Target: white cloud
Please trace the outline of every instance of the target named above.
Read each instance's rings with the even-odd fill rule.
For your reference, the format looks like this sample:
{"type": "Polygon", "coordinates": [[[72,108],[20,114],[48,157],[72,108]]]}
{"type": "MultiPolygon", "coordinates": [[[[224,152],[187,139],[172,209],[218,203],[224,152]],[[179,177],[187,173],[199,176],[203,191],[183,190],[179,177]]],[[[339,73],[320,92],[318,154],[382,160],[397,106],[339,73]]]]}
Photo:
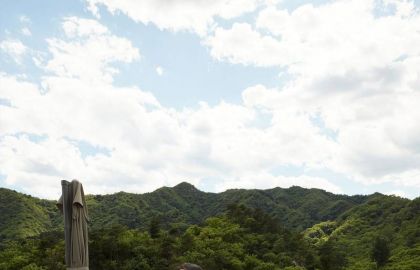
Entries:
{"type": "Polygon", "coordinates": [[[263,36],[255,30],[253,30],[251,25],[247,23],[234,23],[231,29],[227,30],[220,28],[216,28],[214,35],[208,38],[204,43],[211,47],[211,55],[218,60],[225,60],[237,64],[241,63],[247,65],[266,66],[283,65],[287,63],[289,57],[285,51],[286,50],[275,38],[268,36],[263,36]]]}
{"type": "Polygon", "coordinates": [[[47,140],[40,143],[32,143],[27,136],[22,135],[18,137],[6,136],[0,141],[0,149],[2,153],[0,160],[2,167],[1,172],[7,174],[6,184],[11,185],[19,185],[26,192],[52,198],[57,196],[59,192],[53,185],[58,184],[60,180],[71,173],[78,170],[80,174],[85,174],[79,170],[83,167],[83,161],[78,158],[79,150],[62,139],[56,140],[47,140]]]}
{"type": "Polygon", "coordinates": [[[26,46],[19,40],[13,39],[7,39],[0,42],[0,50],[7,54],[17,63],[21,63],[22,59],[22,58],[27,51],[28,50],[26,46]]]}
{"type": "Polygon", "coordinates": [[[414,10],[415,10],[415,6],[414,1],[410,0],[383,0],[385,6],[393,6],[396,10],[396,15],[403,17],[411,16],[412,15],[414,10]]]}
{"type": "MultiPolygon", "coordinates": [[[[248,23],[236,23],[229,29],[217,28],[212,36],[207,38],[206,45],[210,47],[212,56],[220,61],[259,66],[276,66],[285,67],[292,78],[282,89],[268,90],[261,86],[247,90],[243,93],[245,105],[257,106],[273,111],[278,111],[291,117],[290,123],[295,122],[293,114],[309,119],[319,116],[325,129],[331,130],[337,134],[337,138],[324,151],[325,157],[318,160],[327,167],[366,184],[388,182],[408,185],[420,189],[420,179],[412,176],[418,175],[416,166],[420,161],[420,147],[418,123],[420,119],[420,96],[418,92],[420,77],[419,61],[420,49],[420,14],[411,1],[369,1],[349,0],[332,2],[316,7],[309,4],[301,6],[291,12],[273,7],[268,7],[260,12],[255,23],[255,27],[248,23]],[[377,9],[395,5],[395,12],[387,15],[376,15],[377,9]]],[[[309,135],[314,131],[305,128],[309,135]]]]}
{"type": "MultiPolygon", "coordinates": [[[[0,105],[0,126],[2,159],[0,159],[1,173],[7,175],[6,183],[19,186],[31,193],[43,197],[55,198],[57,180],[64,178],[72,178],[89,179],[88,186],[99,192],[107,192],[120,190],[119,184],[132,179],[130,183],[123,186],[132,188],[136,191],[141,191],[148,186],[158,187],[161,179],[151,182],[133,182],[133,175],[137,177],[136,181],[143,179],[152,179],[153,173],[147,174],[141,170],[136,169],[138,160],[133,158],[131,162],[125,164],[124,153],[134,153],[125,149],[143,138],[151,140],[147,132],[141,130],[147,123],[148,110],[159,108],[159,104],[153,96],[136,88],[115,88],[109,84],[115,71],[108,65],[115,61],[131,62],[139,57],[138,49],[133,47],[130,41],[113,35],[104,27],[95,21],[73,18],[64,19],[63,28],[67,39],[48,39],[49,49],[52,57],[47,63],[46,68],[47,72],[40,82],[42,88],[11,75],[0,73],[0,98],[10,105],[0,105]],[[109,149],[111,157],[98,155],[83,158],[77,145],[73,145],[72,140],[78,140],[109,149]],[[18,134],[33,134],[45,137],[41,142],[31,141],[31,137],[18,134]],[[38,180],[42,183],[41,188],[34,181],[38,180]],[[112,159],[113,155],[117,155],[117,159],[112,159]],[[110,185],[109,181],[118,181],[110,185]],[[126,133],[129,129],[133,134],[126,133]]],[[[166,132],[153,139],[164,138],[166,132]]]]}
{"type": "Polygon", "coordinates": [[[417,12],[411,9],[409,17],[402,17],[398,14],[382,17],[375,17],[375,1],[348,0],[350,1],[337,1],[316,7],[309,4],[301,6],[292,12],[269,7],[259,13],[255,23],[255,28],[248,23],[235,24],[229,29],[218,27],[212,36],[208,38],[207,43],[211,50],[212,55],[217,59],[224,59],[234,63],[253,64],[259,66],[285,66],[292,74],[302,74],[306,72],[321,74],[328,74],[332,69],[343,72],[350,69],[365,69],[382,66],[395,60],[404,55],[415,55],[419,53],[420,44],[419,33],[420,18],[417,12]],[[262,35],[264,31],[271,34],[262,35]]]}
{"type": "Polygon", "coordinates": [[[63,29],[65,33],[68,37],[87,37],[93,35],[100,35],[109,34],[108,29],[97,21],[96,20],[79,18],[77,17],[66,17],[62,25],[63,29]]]}
{"type": "Polygon", "coordinates": [[[155,69],[157,74],[160,76],[162,76],[164,72],[164,70],[161,66],[157,66],[159,67],[155,67],[157,68],[155,69]]]}
{"type": "Polygon", "coordinates": [[[19,15],[19,19],[21,23],[30,23],[31,21],[29,17],[25,15],[21,15],[20,17],[19,15]]]}
{"type": "Polygon", "coordinates": [[[35,85],[4,74],[0,78],[0,84],[4,86],[0,92],[0,97],[10,101],[10,106],[0,106],[0,133],[2,137],[0,151],[4,154],[0,160],[1,174],[7,175],[6,184],[19,185],[32,194],[43,197],[55,198],[57,191],[58,180],[76,178],[84,180],[88,193],[107,193],[122,190],[138,192],[150,191],[163,185],[172,185],[186,179],[195,184],[207,176],[222,179],[216,186],[218,190],[232,186],[245,187],[252,177],[260,181],[254,181],[253,187],[265,188],[277,186],[302,185],[306,187],[322,187],[331,191],[339,192],[339,188],[325,179],[304,176],[294,177],[270,176],[269,171],[277,166],[292,164],[298,165],[319,166],[319,161],[326,158],[323,151],[328,148],[328,140],[316,132],[317,128],[304,117],[284,115],[280,112],[273,112],[273,124],[264,130],[253,126],[258,110],[248,100],[252,91],[265,91],[260,85],[257,90],[249,89],[244,92],[244,102],[247,106],[222,103],[212,107],[203,102],[198,109],[175,110],[161,106],[152,95],[137,88],[124,88],[112,86],[107,81],[92,83],[79,78],[56,76],[45,77],[42,82],[45,94],[35,85]],[[71,141],[82,141],[108,149],[109,155],[99,153],[83,158],[79,148],[71,141]],[[27,133],[47,136],[39,142],[31,140],[27,133]],[[35,180],[39,180],[45,188],[39,189],[35,180]]]}
{"type": "Polygon", "coordinates": [[[404,191],[400,190],[395,190],[387,192],[386,192],[383,194],[389,195],[400,196],[398,197],[408,198],[407,194],[404,191]]]}
{"type": "MultiPolygon", "coordinates": [[[[420,52],[419,21],[418,14],[405,6],[395,13],[384,17],[374,16],[373,1],[340,1],[316,7],[307,5],[290,12],[269,8],[261,11],[254,26],[249,23],[234,23],[230,29],[217,28],[205,41],[215,59],[249,65],[286,67],[292,79],[281,89],[255,85],[244,90],[240,104],[224,102],[211,106],[203,102],[196,108],[177,110],[162,106],[153,95],[136,87],[118,87],[112,84],[113,77],[119,70],[111,65],[115,62],[131,62],[139,59],[140,53],[129,40],[116,36],[98,21],[69,17],[63,21],[64,39],[48,38],[48,49],[51,55],[39,86],[7,74],[0,74],[0,98],[7,100],[10,106],[0,106],[0,153],[0,173],[7,176],[5,183],[27,187],[28,192],[43,197],[55,198],[60,178],[83,180],[89,193],[106,193],[122,190],[138,192],[150,191],[162,185],[172,185],[184,180],[197,184],[205,178],[220,179],[214,188],[219,191],[232,187],[265,188],[296,185],[321,188],[336,192],[342,192],[338,186],[323,178],[306,175],[306,170],[327,168],[366,184],[389,182],[406,187],[420,188],[420,173],[416,166],[420,163],[419,120],[420,52]],[[84,157],[76,141],[82,141],[107,150],[108,154],[98,153],[84,157]],[[286,176],[273,173],[277,167],[303,167],[302,175],[286,176]],[[268,123],[262,127],[258,125],[261,113],[269,117],[268,123]],[[35,134],[43,137],[39,142],[24,134],[35,134]],[[33,180],[40,180],[44,188],[40,190],[33,180]],[[326,133],[327,129],[335,134],[334,139],[326,133]]],[[[186,16],[184,21],[170,14],[184,15],[185,2],[173,3],[162,10],[145,9],[156,5],[149,3],[90,1],[92,11],[101,2],[113,12],[121,11],[137,21],[154,23],[161,28],[177,31],[182,29],[206,32],[219,12],[211,9],[204,14],[186,16]],[[139,10],[136,5],[146,5],[139,10]]],[[[186,3],[193,9],[201,3],[186,3]]]]}
{"type": "Polygon", "coordinates": [[[182,0],[178,1],[158,0],[135,1],[125,0],[120,1],[108,0],[87,0],[89,10],[99,17],[98,5],[104,5],[111,13],[122,12],[135,21],[145,24],[153,23],[160,29],[176,31],[184,30],[193,31],[203,36],[209,29],[215,25],[215,17],[219,17],[225,19],[231,19],[239,16],[245,13],[254,11],[263,1],[259,0],[216,0],[212,1],[196,0],[182,0]]]}
{"type": "Polygon", "coordinates": [[[28,29],[30,28],[24,27],[21,29],[21,33],[26,36],[31,36],[32,34],[30,30],[28,29]]]}
{"type": "MultiPolygon", "coordinates": [[[[416,124],[420,119],[420,112],[417,105],[420,101],[420,96],[415,89],[401,91],[407,87],[410,76],[404,76],[395,82],[381,81],[370,73],[363,76],[356,80],[358,76],[349,74],[348,77],[362,83],[355,86],[351,84],[349,89],[345,90],[339,88],[339,81],[335,78],[333,86],[323,88],[327,85],[323,83],[320,89],[318,84],[313,81],[305,83],[305,79],[296,79],[281,91],[269,89],[259,86],[245,90],[243,94],[244,104],[248,106],[262,108],[272,112],[274,116],[278,113],[280,118],[279,122],[287,123],[286,126],[292,129],[290,137],[301,135],[296,138],[308,148],[308,154],[304,157],[299,157],[295,160],[308,160],[311,154],[319,154],[312,159],[325,167],[344,174],[355,180],[368,184],[390,182],[399,185],[420,188],[417,166],[420,161],[420,152],[419,131],[416,124]],[[326,128],[334,131],[338,134],[336,140],[328,140],[321,144],[319,140],[307,140],[318,132],[322,134],[322,128],[318,130],[309,124],[304,122],[314,118],[318,113],[326,128]],[[319,150],[310,147],[320,146],[319,150]],[[286,115],[290,120],[285,120],[286,115]]],[[[288,153],[305,153],[301,151],[288,151],[288,153]]],[[[289,163],[293,159],[289,156],[289,163]]],[[[410,65],[410,70],[415,67],[410,65]]],[[[279,130],[276,135],[281,134],[279,130]]]]}
{"type": "Polygon", "coordinates": [[[115,36],[109,33],[107,28],[94,20],[69,17],[63,21],[63,30],[70,41],[53,38],[47,40],[49,46],[49,50],[53,55],[52,59],[46,64],[46,69],[60,76],[75,77],[90,81],[101,80],[111,81],[115,73],[119,73],[117,69],[113,68],[110,64],[117,61],[130,62],[139,59],[140,55],[138,49],[133,46],[131,42],[127,39],[115,36]]]}

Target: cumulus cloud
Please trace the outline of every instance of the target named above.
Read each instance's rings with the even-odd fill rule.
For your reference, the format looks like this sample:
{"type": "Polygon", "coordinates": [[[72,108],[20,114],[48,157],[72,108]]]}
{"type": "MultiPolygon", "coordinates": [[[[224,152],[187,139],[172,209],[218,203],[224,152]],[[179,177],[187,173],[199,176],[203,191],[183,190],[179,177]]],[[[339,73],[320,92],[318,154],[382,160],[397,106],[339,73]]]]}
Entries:
{"type": "Polygon", "coordinates": [[[71,77],[77,77],[86,80],[102,80],[111,81],[114,74],[119,71],[111,66],[112,62],[132,62],[140,58],[139,50],[133,46],[131,42],[127,39],[118,37],[109,33],[108,29],[95,20],[70,17],[65,19],[62,26],[65,34],[70,39],[66,40],[53,38],[47,40],[50,52],[53,56],[46,65],[46,69],[60,76],[71,77]]]}
{"type": "Polygon", "coordinates": [[[289,56],[285,50],[289,50],[284,46],[282,46],[280,42],[270,36],[263,36],[258,32],[254,30],[250,24],[246,23],[234,23],[231,29],[216,28],[214,34],[206,39],[204,43],[211,48],[211,55],[218,60],[226,60],[233,63],[238,64],[261,66],[287,65],[289,56]]]}
{"type": "Polygon", "coordinates": [[[283,66],[288,68],[289,72],[296,74],[311,73],[328,74],[332,69],[343,72],[350,69],[368,69],[385,65],[404,55],[417,55],[419,51],[419,36],[418,31],[420,18],[416,9],[412,8],[404,12],[410,16],[403,16],[398,12],[390,16],[376,16],[375,11],[378,7],[374,4],[381,2],[370,0],[366,1],[350,0],[348,1],[337,1],[316,7],[310,4],[301,6],[291,12],[273,7],[268,7],[259,13],[254,26],[249,23],[234,24],[230,29],[216,28],[214,34],[208,38],[207,43],[211,50],[211,54],[217,59],[230,61],[234,63],[253,64],[259,66],[283,66]],[[270,33],[264,35],[260,31],[270,33]]]}
{"type": "Polygon", "coordinates": [[[189,31],[193,31],[201,35],[206,34],[209,29],[215,25],[215,17],[226,19],[231,19],[248,12],[254,11],[263,1],[259,0],[218,0],[212,1],[198,0],[184,0],[178,1],[158,0],[135,1],[125,0],[121,1],[107,0],[86,0],[90,9],[95,15],[99,16],[98,6],[103,5],[112,13],[121,12],[125,14],[136,22],[140,22],[144,24],[153,23],[160,29],[175,31],[185,30],[189,31]]]}
{"type": "MultiPolygon", "coordinates": [[[[149,93],[135,88],[115,88],[109,84],[115,71],[108,65],[116,60],[128,62],[138,59],[140,53],[128,40],[112,35],[107,28],[95,21],[71,17],[63,20],[63,29],[67,37],[63,39],[48,39],[49,49],[52,56],[43,67],[47,72],[38,85],[24,81],[20,78],[3,73],[0,74],[0,99],[7,101],[0,106],[1,161],[1,173],[7,175],[6,182],[11,185],[17,184],[32,194],[51,197],[58,178],[89,178],[92,184],[98,177],[91,176],[91,171],[95,174],[109,172],[108,178],[101,175],[99,179],[117,181],[121,179],[132,179],[133,170],[112,174],[115,168],[95,168],[97,162],[108,165],[108,159],[114,157],[116,148],[122,152],[121,145],[131,145],[128,141],[134,142],[149,135],[137,136],[148,132],[142,132],[140,123],[147,124],[148,109],[152,109],[160,106],[156,99],[149,93]],[[84,141],[95,146],[102,146],[111,152],[110,157],[97,155],[89,162],[90,157],[83,159],[78,146],[73,141],[84,141]],[[35,180],[42,179],[43,189],[37,189],[35,180]],[[31,140],[31,136],[40,136],[44,139],[40,142],[31,140]]],[[[106,181],[102,183],[98,182],[94,188],[104,192],[108,191],[106,181]]],[[[144,187],[146,182],[139,182],[138,186],[144,187]]],[[[118,166],[116,161],[111,162],[118,166]]]]}
{"type": "Polygon", "coordinates": [[[45,77],[42,82],[45,93],[36,85],[22,81],[12,76],[2,74],[0,82],[4,87],[0,97],[10,101],[10,106],[0,106],[0,122],[2,138],[0,148],[2,153],[0,174],[7,175],[6,184],[22,186],[26,191],[39,196],[54,198],[57,194],[57,181],[62,178],[78,178],[85,181],[87,189],[95,193],[105,193],[123,190],[138,192],[150,191],[163,185],[172,185],[184,180],[197,184],[205,177],[223,178],[214,189],[219,190],[230,187],[248,187],[252,175],[262,181],[254,181],[254,187],[265,188],[277,186],[303,185],[309,187],[321,187],[336,192],[341,191],[338,187],[324,179],[313,177],[270,177],[269,171],[279,165],[286,164],[317,166],[323,157],[322,151],[328,147],[328,139],[314,131],[318,129],[304,118],[290,118],[278,112],[273,112],[273,125],[266,129],[260,129],[253,126],[259,109],[249,106],[232,104],[223,102],[213,107],[201,102],[199,109],[187,109],[180,111],[162,107],[152,95],[139,89],[115,87],[105,81],[92,83],[80,79],[57,76],[45,77]],[[76,141],[84,141],[92,145],[107,149],[107,153],[98,153],[84,157],[76,141]],[[42,190],[34,180],[39,179],[43,186],[42,190]],[[34,135],[42,137],[36,140],[32,139],[34,135]],[[254,175],[257,170],[262,174],[254,175]]]}
{"type": "MultiPolygon", "coordinates": [[[[0,99],[8,101],[0,105],[0,153],[0,174],[6,175],[6,184],[22,186],[31,194],[55,199],[60,178],[83,180],[89,193],[107,193],[122,190],[138,192],[150,191],[163,185],[173,185],[185,179],[197,185],[204,179],[217,179],[214,189],[220,191],[229,188],[266,188],[297,185],[322,188],[334,192],[342,192],[341,188],[322,177],[308,176],[307,171],[326,168],[366,184],[389,182],[406,187],[420,188],[420,172],[416,166],[420,161],[419,123],[420,50],[419,14],[408,1],[385,1],[381,7],[394,6],[392,14],[376,14],[376,1],[349,0],[328,3],[320,6],[304,5],[291,12],[270,6],[260,11],[254,23],[234,23],[228,28],[216,27],[212,35],[202,38],[216,60],[248,65],[285,67],[291,78],[282,88],[255,85],[243,90],[241,103],[221,102],[212,106],[202,101],[197,107],[178,110],[163,106],[152,94],[136,87],[114,86],[113,79],[118,70],[112,63],[140,61],[140,52],[129,40],[115,35],[98,21],[73,17],[64,18],[62,26],[64,37],[47,39],[50,57],[39,65],[46,71],[38,85],[9,74],[0,73],[0,99]],[[288,166],[303,168],[301,174],[290,176],[274,173],[279,168],[288,166]],[[107,151],[85,155],[79,141],[107,151]],[[261,115],[266,115],[268,124],[258,125],[261,115]],[[42,189],[32,180],[40,180],[42,189]]],[[[156,24],[160,29],[189,30],[202,34],[214,23],[214,17],[233,18],[247,11],[247,7],[219,12],[218,5],[234,5],[234,1],[218,1],[208,4],[184,1],[172,2],[163,9],[153,9],[155,2],[120,2],[90,0],[91,10],[96,13],[98,5],[104,5],[112,12],[120,11],[137,21],[156,24]],[[203,6],[209,7],[199,15],[183,14],[203,6]]]]}
{"type": "Polygon", "coordinates": [[[338,135],[325,151],[330,153],[328,160],[320,158],[328,168],[344,173],[354,179],[366,184],[371,183],[390,182],[420,187],[420,181],[413,176],[418,174],[416,166],[419,161],[419,131],[416,124],[420,121],[418,105],[420,101],[418,90],[420,74],[419,66],[420,44],[420,15],[412,1],[368,1],[350,0],[330,2],[317,7],[310,4],[303,5],[292,11],[284,10],[271,6],[259,12],[254,25],[248,23],[234,24],[229,30],[219,27],[206,41],[206,45],[210,48],[212,56],[218,60],[257,66],[277,66],[286,68],[292,79],[281,89],[266,89],[261,86],[246,90],[243,95],[247,106],[259,106],[272,111],[280,111],[290,116],[294,114],[307,119],[319,117],[323,126],[319,131],[331,130],[338,135]],[[384,14],[378,11],[387,8],[392,8],[393,12],[384,14]],[[402,180],[407,175],[407,181],[402,180]]]}
{"type": "MultiPolygon", "coordinates": [[[[306,143],[306,147],[320,143],[316,141],[308,141],[311,135],[318,133],[323,134],[326,128],[337,133],[336,138],[328,140],[322,144],[321,156],[313,157],[325,167],[349,176],[353,179],[366,184],[392,182],[398,185],[420,187],[417,165],[420,161],[418,136],[419,132],[416,124],[420,119],[418,106],[420,98],[417,88],[410,88],[412,76],[407,72],[401,71],[407,69],[414,70],[415,66],[408,63],[399,63],[394,67],[399,75],[389,81],[390,75],[377,77],[383,70],[362,74],[351,74],[341,77],[326,76],[326,78],[309,79],[297,78],[280,91],[275,89],[267,89],[261,85],[243,91],[244,105],[266,109],[274,115],[278,113],[282,117],[288,116],[290,121],[282,120],[289,127],[293,127],[293,122],[301,127],[299,134],[306,131],[298,141],[306,143]],[[318,122],[319,129],[314,128],[309,121],[318,115],[322,120],[324,128],[318,122]],[[356,80],[346,84],[348,77],[356,80]],[[300,117],[301,121],[297,122],[300,117]]],[[[309,149],[307,158],[317,149],[309,149]]]]}
{"type": "MultiPolygon", "coordinates": [[[[225,187],[231,186],[233,178],[237,187],[246,187],[250,174],[256,171],[266,172],[280,164],[300,164],[304,162],[316,164],[319,160],[316,154],[328,140],[314,132],[304,140],[314,140],[308,147],[299,139],[305,137],[305,127],[314,128],[304,117],[297,123],[287,123],[290,119],[280,116],[273,116],[273,126],[265,130],[254,127],[253,122],[257,120],[257,109],[251,105],[249,100],[244,101],[246,105],[236,105],[224,102],[214,106],[203,103],[196,109],[186,109],[179,111],[161,106],[152,94],[133,87],[115,87],[107,80],[91,81],[79,76],[70,76],[57,72],[43,78],[40,86],[3,73],[0,77],[0,98],[10,101],[8,106],[0,106],[1,144],[0,173],[7,176],[5,182],[11,186],[16,185],[37,196],[55,198],[58,194],[57,184],[59,179],[79,178],[85,182],[87,191],[98,193],[107,193],[122,190],[138,192],[150,191],[163,185],[172,185],[186,179],[197,185],[204,177],[214,177],[227,180],[225,187]],[[107,149],[106,153],[99,153],[83,156],[77,141],[83,141],[91,145],[107,149]],[[302,132],[301,138],[294,137],[294,132],[302,132]]],[[[317,186],[321,183],[330,191],[338,191],[337,187],[325,180],[319,182],[317,178],[294,178],[278,177],[267,182],[261,180],[259,187],[289,186],[293,183],[308,186],[317,186]]],[[[53,53],[51,61],[61,56],[53,53]]],[[[223,188],[220,182],[216,189],[223,188]]],[[[59,41],[70,43],[74,41],[59,41]]]]}
{"type": "Polygon", "coordinates": [[[8,55],[17,63],[21,63],[22,59],[22,58],[28,50],[26,46],[19,40],[13,39],[7,39],[0,42],[0,50],[4,53],[8,55]]]}
{"type": "Polygon", "coordinates": [[[79,18],[80,17],[69,17],[65,18],[62,24],[62,27],[65,33],[69,37],[84,37],[92,35],[98,35],[109,34],[108,29],[97,21],[96,20],[79,18]]]}

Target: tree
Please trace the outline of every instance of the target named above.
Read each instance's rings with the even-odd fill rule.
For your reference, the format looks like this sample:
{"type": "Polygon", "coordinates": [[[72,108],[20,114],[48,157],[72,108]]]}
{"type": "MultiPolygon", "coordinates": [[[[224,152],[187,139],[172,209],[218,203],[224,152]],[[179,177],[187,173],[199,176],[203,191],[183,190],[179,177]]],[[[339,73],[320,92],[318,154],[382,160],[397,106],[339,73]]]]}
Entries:
{"type": "Polygon", "coordinates": [[[386,264],[390,255],[390,251],[388,241],[385,237],[381,236],[377,236],[375,240],[372,248],[372,252],[371,256],[374,262],[380,267],[386,264]]]}
{"type": "Polygon", "coordinates": [[[159,237],[160,233],[160,225],[161,221],[159,217],[158,216],[154,216],[151,220],[149,226],[149,230],[150,236],[154,239],[159,237]]]}
{"type": "Polygon", "coordinates": [[[330,239],[326,242],[325,242],[321,248],[319,253],[320,257],[321,269],[324,270],[338,270],[343,268],[346,264],[346,259],[343,252],[340,251],[335,242],[333,239],[330,239]]]}

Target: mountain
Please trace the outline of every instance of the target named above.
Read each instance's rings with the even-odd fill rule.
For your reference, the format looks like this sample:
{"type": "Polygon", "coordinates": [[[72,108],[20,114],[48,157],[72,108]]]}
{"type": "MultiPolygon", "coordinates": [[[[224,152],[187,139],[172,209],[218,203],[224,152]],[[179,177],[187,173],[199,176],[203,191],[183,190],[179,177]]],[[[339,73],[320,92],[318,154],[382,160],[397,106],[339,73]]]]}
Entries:
{"type": "MultiPolygon", "coordinates": [[[[150,193],[136,194],[121,192],[110,195],[87,195],[87,202],[91,219],[91,228],[98,228],[118,224],[126,225],[130,228],[146,228],[153,217],[160,217],[162,224],[166,226],[171,223],[199,224],[208,217],[218,215],[224,212],[228,204],[241,203],[252,208],[260,208],[281,220],[287,227],[302,230],[322,221],[335,219],[342,213],[349,209],[366,201],[370,196],[353,196],[337,195],[317,189],[306,189],[298,187],[292,187],[287,189],[277,188],[265,190],[256,190],[234,189],[219,193],[212,193],[202,192],[189,183],[183,182],[174,187],[162,187],[150,193]]],[[[2,188],[0,192],[0,239],[33,236],[52,229],[60,230],[62,221],[53,201],[39,199],[10,190],[2,188]]]]}
{"type": "Polygon", "coordinates": [[[370,196],[355,196],[337,195],[318,189],[306,189],[298,187],[292,187],[287,189],[279,188],[260,190],[231,189],[220,193],[209,193],[200,191],[190,184],[184,182],[172,188],[164,187],[150,193],[140,194],[133,194],[120,192],[112,195],[103,195],[89,196],[88,201],[90,207],[93,227],[105,226],[111,223],[117,223],[125,225],[131,228],[143,228],[147,227],[152,217],[159,216],[164,225],[172,223],[201,224],[207,217],[218,215],[224,212],[229,204],[238,203],[254,208],[259,208],[281,220],[286,227],[301,230],[325,220],[335,219],[341,214],[349,209],[366,201],[370,196]]]}
{"type": "Polygon", "coordinates": [[[420,197],[413,200],[409,200],[394,196],[387,196],[377,193],[372,196],[364,203],[356,206],[343,213],[338,219],[320,223],[313,226],[305,231],[305,236],[315,245],[320,246],[330,239],[334,240],[336,244],[342,247],[353,269],[368,269],[367,265],[371,264],[372,269],[376,269],[372,263],[369,255],[372,245],[378,237],[385,239],[384,242],[389,244],[389,248],[392,252],[388,263],[384,269],[420,269],[420,197]]]}
{"type": "MultiPolygon", "coordinates": [[[[333,194],[319,189],[308,189],[297,187],[260,190],[231,189],[220,193],[211,193],[200,191],[190,184],[184,182],[174,187],[163,187],[149,193],[137,194],[121,192],[110,195],[87,195],[87,202],[89,209],[92,246],[95,247],[92,254],[93,269],[175,269],[177,263],[185,260],[199,262],[207,269],[254,269],[275,270],[279,269],[364,270],[418,270],[420,263],[420,197],[412,200],[380,194],[350,196],[333,194]],[[154,234],[148,232],[152,220],[155,227],[154,234]]],[[[0,269],[65,269],[62,259],[64,247],[62,236],[62,218],[53,201],[39,199],[7,189],[0,189],[0,269]]]]}
{"type": "Polygon", "coordinates": [[[3,188],[0,188],[0,243],[2,239],[19,238],[38,235],[40,233],[48,230],[51,228],[58,227],[61,222],[55,207],[54,202],[40,199],[11,190],[3,188]]]}
{"type": "MultiPolygon", "coordinates": [[[[353,207],[363,203],[371,196],[355,196],[337,195],[318,189],[306,189],[295,186],[287,189],[279,188],[260,190],[231,189],[220,193],[211,193],[200,191],[189,183],[183,182],[173,187],[162,187],[150,193],[138,194],[120,192],[110,195],[87,195],[87,201],[92,229],[117,224],[125,225],[130,228],[146,228],[153,217],[159,217],[164,227],[172,223],[200,224],[208,217],[218,215],[224,212],[229,204],[238,203],[254,208],[260,208],[282,221],[285,226],[299,231],[323,221],[336,219],[339,215],[353,207]]],[[[0,192],[0,239],[31,236],[53,229],[61,230],[61,217],[53,201],[39,199],[10,190],[2,188],[0,192]]]]}

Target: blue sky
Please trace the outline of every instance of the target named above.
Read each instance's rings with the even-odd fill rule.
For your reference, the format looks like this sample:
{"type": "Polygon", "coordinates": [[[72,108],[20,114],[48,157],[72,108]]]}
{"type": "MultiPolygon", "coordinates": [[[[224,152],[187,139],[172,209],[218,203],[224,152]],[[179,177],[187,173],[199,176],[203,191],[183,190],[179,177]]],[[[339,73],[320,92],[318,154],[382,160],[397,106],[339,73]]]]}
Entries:
{"type": "Polygon", "coordinates": [[[172,186],[182,181],[188,181],[205,191],[217,192],[232,188],[263,188],[299,186],[321,188],[335,193],[360,194],[379,192],[413,198],[420,195],[420,129],[417,124],[419,119],[420,53],[420,18],[418,1],[363,1],[359,0],[323,1],[218,0],[210,3],[185,0],[175,1],[129,1],[88,0],[84,1],[43,1],[42,5],[34,1],[5,1],[0,15],[0,185],[44,198],[54,198],[59,194],[59,180],[76,178],[84,182],[89,193],[148,192],[163,185],[172,186]]]}

